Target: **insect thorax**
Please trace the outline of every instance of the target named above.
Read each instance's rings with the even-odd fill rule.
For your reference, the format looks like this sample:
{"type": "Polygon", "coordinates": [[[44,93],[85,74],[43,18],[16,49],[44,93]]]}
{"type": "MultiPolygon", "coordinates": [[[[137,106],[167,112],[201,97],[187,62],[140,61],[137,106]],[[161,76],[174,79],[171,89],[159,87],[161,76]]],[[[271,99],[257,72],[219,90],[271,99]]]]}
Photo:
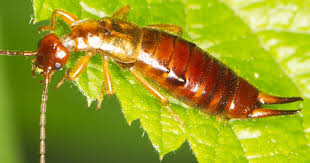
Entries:
{"type": "Polygon", "coordinates": [[[78,23],[73,26],[70,34],[64,35],[61,39],[63,44],[70,52],[85,51],[93,51],[98,54],[107,55],[116,60],[124,63],[128,63],[136,61],[140,45],[141,33],[142,33],[140,27],[129,22],[124,21],[117,19],[108,18],[104,18],[98,21],[93,20],[85,21],[78,23]]]}

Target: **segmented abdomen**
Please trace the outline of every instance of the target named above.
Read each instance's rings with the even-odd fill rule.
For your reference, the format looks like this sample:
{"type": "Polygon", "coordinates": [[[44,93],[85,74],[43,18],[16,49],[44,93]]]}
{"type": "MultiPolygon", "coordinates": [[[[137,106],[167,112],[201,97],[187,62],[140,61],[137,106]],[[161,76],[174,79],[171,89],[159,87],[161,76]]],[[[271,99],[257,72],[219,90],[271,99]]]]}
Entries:
{"type": "Polygon", "coordinates": [[[196,106],[205,112],[217,114],[231,110],[231,104],[240,107],[235,111],[239,112],[242,107],[245,112],[256,104],[257,93],[257,89],[250,85],[243,79],[237,76],[232,70],[216,59],[199,48],[194,44],[172,35],[152,29],[143,29],[143,35],[141,49],[138,60],[135,63],[136,68],[148,78],[152,80],[162,88],[189,104],[196,106]],[[245,92],[248,92],[245,97],[243,97],[245,92]]]}

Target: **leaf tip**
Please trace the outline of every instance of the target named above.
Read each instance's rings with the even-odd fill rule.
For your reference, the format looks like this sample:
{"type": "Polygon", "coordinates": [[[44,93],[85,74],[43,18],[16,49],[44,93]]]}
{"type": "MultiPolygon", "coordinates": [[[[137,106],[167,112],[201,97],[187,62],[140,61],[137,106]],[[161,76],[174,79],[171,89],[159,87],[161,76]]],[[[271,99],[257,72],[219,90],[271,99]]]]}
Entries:
{"type": "Polygon", "coordinates": [[[92,102],[92,100],[88,98],[87,99],[88,108],[91,106],[92,102]]]}
{"type": "Polygon", "coordinates": [[[131,126],[132,122],[132,120],[128,120],[128,125],[131,126]]]}

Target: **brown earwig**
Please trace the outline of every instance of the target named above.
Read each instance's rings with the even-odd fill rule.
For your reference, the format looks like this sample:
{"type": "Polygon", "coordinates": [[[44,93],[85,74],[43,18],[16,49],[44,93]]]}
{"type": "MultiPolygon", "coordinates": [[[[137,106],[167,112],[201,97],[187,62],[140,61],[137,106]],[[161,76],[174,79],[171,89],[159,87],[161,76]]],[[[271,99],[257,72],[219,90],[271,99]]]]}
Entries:
{"type": "Polygon", "coordinates": [[[52,33],[45,36],[39,41],[38,47],[38,51],[33,52],[29,51],[20,52],[10,51],[0,51],[0,54],[5,55],[37,56],[32,66],[33,75],[37,69],[44,77],[44,87],[41,106],[40,129],[40,162],[45,163],[45,128],[46,120],[45,116],[48,87],[50,79],[54,72],[65,66],[72,52],[86,52],[73,69],[67,69],[66,73],[62,80],[58,83],[57,88],[67,80],[71,81],[76,79],[83,71],[87,66],[92,56],[96,54],[102,55],[103,59],[103,70],[104,80],[101,93],[98,99],[98,103],[97,108],[100,108],[102,100],[104,94],[113,95],[113,90],[112,81],[109,69],[109,60],[112,59],[123,68],[128,70],[141,84],[163,104],[174,117],[178,121],[183,124],[179,117],[169,108],[169,101],[167,97],[154,86],[146,80],[146,78],[187,104],[195,107],[205,113],[216,115],[220,115],[227,118],[258,118],[272,116],[295,114],[301,110],[275,110],[262,108],[262,104],[280,104],[304,100],[300,97],[277,97],[266,94],[260,91],[236,74],[229,68],[207,53],[192,43],[181,38],[182,30],[180,27],[168,24],[160,24],[141,27],[126,21],[129,10],[129,6],[125,6],[119,10],[111,17],[106,17],[99,20],[84,20],[80,21],[77,17],[63,10],[55,10],[52,15],[52,26],[42,26],[38,31],[53,30],[56,28],[56,17],[59,17],[70,26],[71,33],[65,35],[60,38],[52,33]]]}

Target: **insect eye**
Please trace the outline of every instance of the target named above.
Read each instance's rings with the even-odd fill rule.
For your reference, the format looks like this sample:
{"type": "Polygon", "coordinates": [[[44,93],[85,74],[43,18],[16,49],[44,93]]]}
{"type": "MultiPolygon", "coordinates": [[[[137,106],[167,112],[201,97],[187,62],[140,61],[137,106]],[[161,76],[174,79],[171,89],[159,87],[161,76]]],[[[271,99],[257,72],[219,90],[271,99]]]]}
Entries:
{"type": "Polygon", "coordinates": [[[57,62],[56,64],[55,62],[54,68],[55,70],[59,70],[62,66],[61,64],[57,62]]]}

